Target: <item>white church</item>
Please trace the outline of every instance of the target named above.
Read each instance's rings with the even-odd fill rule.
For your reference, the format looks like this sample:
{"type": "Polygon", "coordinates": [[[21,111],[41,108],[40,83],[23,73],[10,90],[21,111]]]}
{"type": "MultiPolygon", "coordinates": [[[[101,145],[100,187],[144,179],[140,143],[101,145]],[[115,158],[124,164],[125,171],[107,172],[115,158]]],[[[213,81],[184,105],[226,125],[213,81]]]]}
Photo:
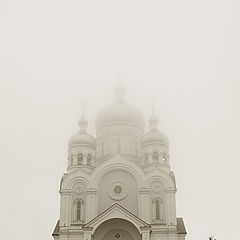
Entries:
{"type": "Polygon", "coordinates": [[[184,240],[187,233],[184,224],[183,219],[176,216],[176,203],[175,199],[176,189],[176,183],[174,175],[170,168],[168,139],[158,128],[158,119],[153,112],[149,120],[149,131],[145,133],[145,120],[143,114],[137,109],[126,102],[124,88],[120,85],[115,92],[115,99],[113,103],[98,113],[95,120],[96,138],[90,135],[87,130],[88,122],[83,113],[79,123],[79,131],[70,138],[68,149],[68,163],[67,172],[63,176],[60,183],[60,194],[61,198],[60,209],[60,216],[52,235],[55,240],[180,240],[184,240]]]}

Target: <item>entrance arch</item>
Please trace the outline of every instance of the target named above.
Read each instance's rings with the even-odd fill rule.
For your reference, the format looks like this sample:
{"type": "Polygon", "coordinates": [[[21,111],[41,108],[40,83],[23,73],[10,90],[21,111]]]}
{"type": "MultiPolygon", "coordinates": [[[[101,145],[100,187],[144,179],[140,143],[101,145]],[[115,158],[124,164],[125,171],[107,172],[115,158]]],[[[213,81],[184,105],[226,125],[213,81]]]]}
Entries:
{"type": "Polygon", "coordinates": [[[141,240],[141,236],[139,230],[130,222],[124,219],[116,218],[111,219],[107,220],[99,225],[94,232],[92,236],[94,240],[141,240]]]}

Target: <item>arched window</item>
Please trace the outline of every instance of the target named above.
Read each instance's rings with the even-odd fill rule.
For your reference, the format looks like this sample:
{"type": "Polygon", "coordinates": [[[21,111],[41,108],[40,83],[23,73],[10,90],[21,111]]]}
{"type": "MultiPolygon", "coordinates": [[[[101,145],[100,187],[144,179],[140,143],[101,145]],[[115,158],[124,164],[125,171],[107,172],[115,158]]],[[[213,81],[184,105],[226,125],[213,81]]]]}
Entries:
{"type": "Polygon", "coordinates": [[[159,155],[158,152],[153,152],[152,157],[153,159],[153,163],[158,163],[159,159],[159,155]]]}
{"type": "Polygon", "coordinates": [[[164,151],[164,153],[162,153],[162,159],[163,161],[167,161],[167,155],[164,151]]]}
{"type": "Polygon", "coordinates": [[[76,220],[80,220],[81,218],[81,204],[80,200],[78,201],[77,202],[77,210],[76,208],[77,213],[76,216],[77,214],[76,219],[76,220]]]}
{"type": "Polygon", "coordinates": [[[160,201],[161,200],[157,199],[155,201],[155,210],[156,220],[160,220],[160,201]]]}
{"type": "Polygon", "coordinates": [[[162,199],[158,198],[157,198],[153,200],[153,221],[162,222],[164,221],[164,208],[162,199]]]}
{"type": "Polygon", "coordinates": [[[77,221],[82,221],[83,219],[83,205],[84,203],[82,199],[77,199],[76,201],[75,199],[74,206],[74,220],[77,221]]]}
{"type": "Polygon", "coordinates": [[[87,165],[89,165],[90,167],[91,163],[91,158],[92,160],[91,154],[88,154],[87,157],[87,165]]]}
{"type": "Polygon", "coordinates": [[[77,158],[77,165],[81,165],[83,162],[83,154],[82,153],[78,153],[77,158]]]}

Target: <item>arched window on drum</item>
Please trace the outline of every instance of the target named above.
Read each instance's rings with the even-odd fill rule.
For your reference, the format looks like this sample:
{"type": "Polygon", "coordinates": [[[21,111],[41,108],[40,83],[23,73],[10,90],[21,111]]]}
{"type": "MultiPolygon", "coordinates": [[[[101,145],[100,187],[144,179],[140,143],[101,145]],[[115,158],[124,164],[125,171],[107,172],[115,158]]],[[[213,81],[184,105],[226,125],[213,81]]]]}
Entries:
{"type": "Polygon", "coordinates": [[[153,152],[152,156],[153,162],[154,163],[158,163],[159,161],[159,156],[158,152],[153,152]]]}
{"type": "Polygon", "coordinates": [[[153,207],[152,205],[152,209],[153,213],[152,211],[153,221],[156,222],[164,222],[164,207],[163,200],[160,198],[157,198],[153,199],[152,203],[153,207]]]}
{"type": "Polygon", "coordinates": [[[74,209],[73,207],[74,215],[74,221],[80,222],[83,221],[83,217],[84,205],[84,201],[81,199],[76,199],[74,202],[74,209]]]}
{"type": "Polygon", "coordinates": [[[87,165],[90,166],[91,166],[92,157],[91,154],[88,154],[87,157],[87,165]]]}
{"type": "Polygon", "coordinates": [[[78,153],[77,158],[77,165],[79,165],[83,164],[83,154],[82,153],[78,153]]]}

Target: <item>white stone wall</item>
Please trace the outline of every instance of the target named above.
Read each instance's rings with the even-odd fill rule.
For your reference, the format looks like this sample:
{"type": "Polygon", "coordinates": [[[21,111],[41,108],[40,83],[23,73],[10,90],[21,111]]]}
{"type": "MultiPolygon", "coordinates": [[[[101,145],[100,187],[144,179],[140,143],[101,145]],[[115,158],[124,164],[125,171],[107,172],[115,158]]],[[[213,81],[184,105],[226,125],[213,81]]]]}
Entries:
{"type": "Polygon", "coordinates": [[[136,181],[132,175],[128,172],[125,170],[116,169],[118,170],[112,170],[107,173],[101,178],[99,183],[97,192],[98,196],[98,212],[99,214],[108,208],[108,207],[117,202],[118,203],[133,213],[137,215],[138,215],[138,186],[136,181]],[[122,187],[122,194],[124,195],[118,194],[118,195],[114,193],[114,185],[115,187],[120,186],[121,189],[122,187]]]}

